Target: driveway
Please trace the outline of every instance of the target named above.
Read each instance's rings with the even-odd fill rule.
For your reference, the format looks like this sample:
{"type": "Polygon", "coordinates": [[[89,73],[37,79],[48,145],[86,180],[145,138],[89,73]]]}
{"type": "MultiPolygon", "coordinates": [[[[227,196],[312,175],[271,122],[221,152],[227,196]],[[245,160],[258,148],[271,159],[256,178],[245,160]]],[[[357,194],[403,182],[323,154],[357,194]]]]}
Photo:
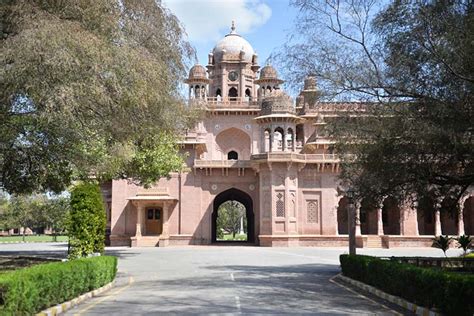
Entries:
{"type": "MultiPolygon", "coordinates": [[[[152,248],[107,248],[108,253],[119,257],[119,272],[116,287],[109,291],[70,310],[66,315],[139,315],[162,314],[272,314],[369,315],[390,315],[397,314],[393,307],[376,299],[367,298],[330,280],[340,272],[338,255],[347,252],[347,248],[273,248],[230,246],[191,246],[186,247],[152,248]]],[[[39,254],[43,253],[60,256],[64,254],[64,244],[18,244],[16,245],[0,245],[0,254],[5,253],[39,254]]],[[[426,248],[414,249],[358,249],[358,253],[386,256],[399,255],[443,256],[441,250],[426,248]]],[[[450,255],[455,255],[458,251],[450,250],[450,255]]]]}

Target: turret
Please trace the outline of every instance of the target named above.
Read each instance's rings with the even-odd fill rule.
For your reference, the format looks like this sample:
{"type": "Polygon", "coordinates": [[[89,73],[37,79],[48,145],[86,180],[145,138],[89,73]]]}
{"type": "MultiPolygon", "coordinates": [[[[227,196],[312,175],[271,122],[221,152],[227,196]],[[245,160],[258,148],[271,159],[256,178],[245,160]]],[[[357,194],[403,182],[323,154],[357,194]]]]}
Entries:
{"type": "Polygon", "coordinates": [[[284,81],[278,78],[277,71],[271,65],[267,65],[261,69],[259,79],[254,81],[261,87],[258,90],[258,96],[260,100],[270,95],[272,92],[280,89],[279,85],[283,83],[284,81]]]}
{"type": "Polygon", "coordinates": [[[190,69],[189,73],[189,77],[185,81],[189,86],[189,99],[195,99],[206,100],[208,95],[207,88],[210,80],[207,78],[207,74],[206,70],[202,65],[196,64],[190,69]]]}

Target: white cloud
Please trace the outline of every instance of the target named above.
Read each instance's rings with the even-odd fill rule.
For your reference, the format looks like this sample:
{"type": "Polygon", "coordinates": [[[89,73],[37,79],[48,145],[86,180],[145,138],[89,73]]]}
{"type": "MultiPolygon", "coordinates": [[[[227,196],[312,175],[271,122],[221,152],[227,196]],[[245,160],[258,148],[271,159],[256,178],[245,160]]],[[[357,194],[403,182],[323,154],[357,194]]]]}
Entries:
{"type": "Polygon", "coordinates": [[[198,43],[213,42],[217,41],[230,31],[231,21],[234,20],[236,24],[236,31],[240,34],[248,33],[266,23],[271,16],[272,12],[270,7],[262,0],[164,0],[163,4],[173,12],[184,25],[190,41],[198,43]]]}

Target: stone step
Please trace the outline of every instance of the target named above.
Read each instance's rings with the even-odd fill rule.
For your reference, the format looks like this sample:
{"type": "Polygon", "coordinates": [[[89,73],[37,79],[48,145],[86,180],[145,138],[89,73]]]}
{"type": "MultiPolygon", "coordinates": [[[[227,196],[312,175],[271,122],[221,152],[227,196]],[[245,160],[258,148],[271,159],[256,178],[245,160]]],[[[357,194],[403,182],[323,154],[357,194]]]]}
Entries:
{"type": "Polygon", "coordinates": [[[141,247],[154,247],[158,246],[159,240],[160,239],[159,236],[143,236],[139,239],[138,244],[138,246],[141,247]]]}
{"type": "Polygon", "coordinates": [[[380,237],[376,236],[368,236],[367,239],[367,248],[381,248],[383,247],[382,240],[380,237]]]}

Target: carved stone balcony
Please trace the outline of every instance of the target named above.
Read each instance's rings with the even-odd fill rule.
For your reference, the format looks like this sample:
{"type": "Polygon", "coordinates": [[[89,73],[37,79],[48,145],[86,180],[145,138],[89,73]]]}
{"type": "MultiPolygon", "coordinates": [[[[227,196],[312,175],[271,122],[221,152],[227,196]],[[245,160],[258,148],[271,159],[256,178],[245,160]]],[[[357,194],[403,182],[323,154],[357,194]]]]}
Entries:
{"type": "Polygon", "coordinates": [[[251,166],[251,161],[249,160],[202,160],[196,159],[194,162],[194,168],[250,168],[251,166]]]}
{"type": "Polygon", "coordinates": [[[303,154],[288,152],[269,152],[267,153],[257,154],[250,156],[253,161],[279,162],[286,162],[309,163],[339,163],[339,159],[337,155],[333,154],[303,154]]]}
{"type": "Polygon", "coordinates": [[[196,106],[207,109],[212,110],[243,110],[241,109],[255,111],[260,110],[260,106],[259,102],[256,98],[236,97],[231,98],[229,97],[219,98],[221,97],[207,97],[205,100],[201,99],[192,99],[188,101],[191,106],[196,106]]]}

